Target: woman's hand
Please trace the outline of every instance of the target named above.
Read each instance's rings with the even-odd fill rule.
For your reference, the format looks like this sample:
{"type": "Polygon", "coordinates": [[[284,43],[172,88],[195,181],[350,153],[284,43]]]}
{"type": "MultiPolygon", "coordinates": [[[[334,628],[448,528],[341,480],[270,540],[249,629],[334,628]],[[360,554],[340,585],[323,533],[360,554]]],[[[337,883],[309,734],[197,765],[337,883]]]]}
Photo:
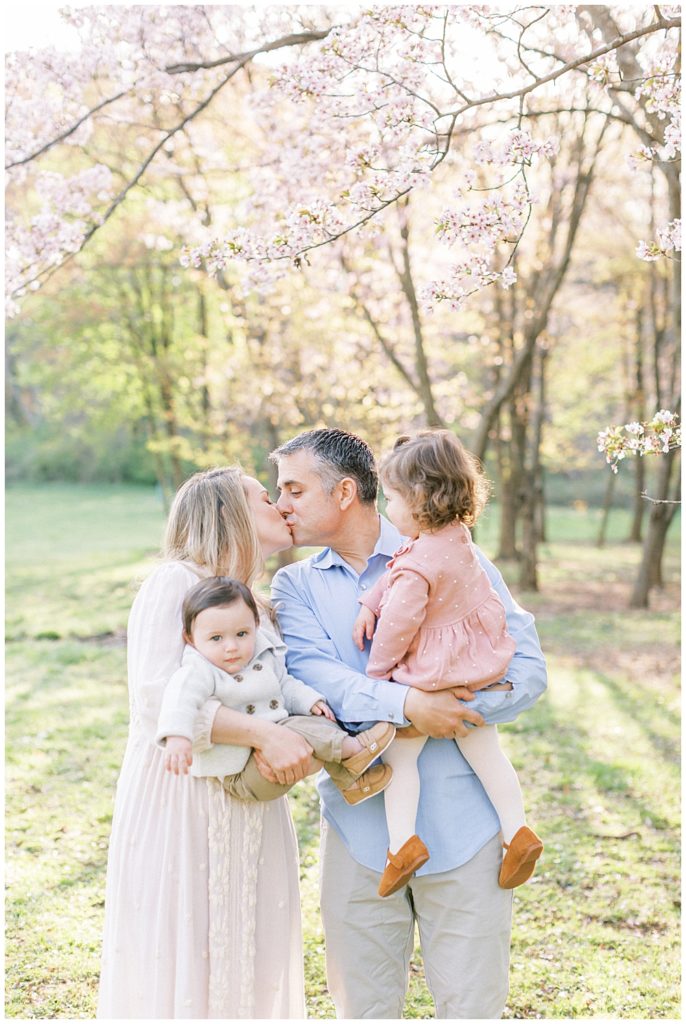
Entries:
{"type": "Polygon", "coordinates": [[[362,605],[353,625],[352,636],[354,642],[359,649],[363,651],[365,639],[371,640],[373,636],[376,622],[376,617],[370,609],[362,605]]]}
{"type": "Polygon", "coordinates": [[[322,766],[312,758],[312,749],[303,737],[280,725],[265,722],[269,727],[264,732],[255,748],[255,758],[259,771],[266,780],[284,785],[290,785],[317,771],[322,766]]]}
{"type": "Polygon", "coordinates": [[[182,774],[188,774],[189,767],[192,763],[192,744],[187,738],[178,736],[170,736],[166,738],[165,747],[165,767],[167,771],[177,775],[182,774]]]}

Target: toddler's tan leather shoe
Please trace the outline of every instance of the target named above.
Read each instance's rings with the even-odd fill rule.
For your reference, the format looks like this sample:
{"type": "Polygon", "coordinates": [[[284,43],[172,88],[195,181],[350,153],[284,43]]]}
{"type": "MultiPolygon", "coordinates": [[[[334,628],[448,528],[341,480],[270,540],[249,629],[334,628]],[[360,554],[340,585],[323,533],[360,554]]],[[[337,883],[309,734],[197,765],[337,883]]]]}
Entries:
{"type": "Polygon", "coordinates": [[[422,866],[430,857],[428,850],[422,840],[415,834],[408,839],[395,854],[388,851],[387,857],[388,863],[382,875],[378,891],[379,896],[385,897],[394,893],[406,884],[418,868],[422,866]]]}

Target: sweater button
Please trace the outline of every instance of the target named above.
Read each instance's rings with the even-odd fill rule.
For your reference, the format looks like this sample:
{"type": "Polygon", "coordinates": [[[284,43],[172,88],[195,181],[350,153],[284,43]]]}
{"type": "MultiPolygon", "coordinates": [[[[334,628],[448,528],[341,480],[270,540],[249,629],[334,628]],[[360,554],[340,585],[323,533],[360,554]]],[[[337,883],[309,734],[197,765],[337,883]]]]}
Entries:
{"type": "Polygon", "coordinates": [[[254,714],[255,712],[255,705],[253,704],[248,704],[246,708],[246,712],[249,714],[254,714]]]}
{"type": "Polygon", "coordinates": [[[256,663],[256,664],[252,666],[254,671],[261,671],[263,667],[261,663],[256,663]]]}
{"type": "Polygon", "coordinates": [[[279,705],[279,701],[276,699],[272,699],[270,702],[269,707],[272,709],[277,709],[279,705]]]}
{"type": "Polygon", "coordinates": [[[242,682],[244,678],[242,674],[237,674],[233,677],[236,682],[242,682]]]}

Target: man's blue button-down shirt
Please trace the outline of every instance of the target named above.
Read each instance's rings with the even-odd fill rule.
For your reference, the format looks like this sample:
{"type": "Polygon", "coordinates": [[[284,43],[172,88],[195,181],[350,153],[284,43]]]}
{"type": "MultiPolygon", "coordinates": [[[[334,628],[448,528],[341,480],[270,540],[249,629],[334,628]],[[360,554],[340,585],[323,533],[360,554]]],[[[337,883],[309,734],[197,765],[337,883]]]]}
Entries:
{"type": "MultiPolygon", "coordinates": [[[[396,682],[373,679],[365,675],[370,643],[361,652],[352,641],[352,628],[359,609],[358,598],[378,580],[403,539],[395,527],[380,515],[380,536],[364,571],[360,575],[331,548],[279,570],[273,580],[272,596],[287,649],[288,671],[321,693],[342,723],[353,731],[380,719],[401,726],[410,724],[402,712],[408,688],[396,682]]],[[[499,820],[480,783],[453,740],[428,739],[419,758],[421,786],[417,830],[432,854],[419,874],[445,872],[469,861],[499,830],[499,820]]],[[[478,556],[506,609],[508,630],[518,645],[505,678],[514,685],[511,691],[479,692],[469,704],[491,724],[511,721],[532,705],[547,687],[546,669],[532,615],[516,604],[498,571],[477,548],[478,556]]],[[[351,808],[325,773],[320,774],[318,785],[325,817],[337,829],[355,861],[380,872],[384,869],[388,839],[382,795],[351,808]]]]}

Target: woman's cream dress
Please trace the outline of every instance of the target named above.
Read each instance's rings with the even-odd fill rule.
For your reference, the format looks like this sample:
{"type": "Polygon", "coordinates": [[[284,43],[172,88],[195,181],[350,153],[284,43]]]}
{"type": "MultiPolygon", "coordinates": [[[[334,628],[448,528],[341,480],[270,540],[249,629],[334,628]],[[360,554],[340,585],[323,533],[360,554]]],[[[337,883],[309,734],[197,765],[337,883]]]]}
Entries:
{"type": "MultiPolygon", "coordinates": [[[[286,798],[264,803],[246,803],[228,797],[217,780],[172,775],[164,770],[163,752],[153,744],[162,691],[182,659],[181,606],[185,593],[200,576],[184,563],[168,562],[156,569],[143,585],[134,602],[128,625],[128,663],[131,718],[129,737],[116,795],[108,864],[104,940],[98,1012],[99,1018],[305,1018],[297,847],[286,798]]],[[[218,702],[208,702],[199,720],[195,746],[206,749],[218,702]]]]}

